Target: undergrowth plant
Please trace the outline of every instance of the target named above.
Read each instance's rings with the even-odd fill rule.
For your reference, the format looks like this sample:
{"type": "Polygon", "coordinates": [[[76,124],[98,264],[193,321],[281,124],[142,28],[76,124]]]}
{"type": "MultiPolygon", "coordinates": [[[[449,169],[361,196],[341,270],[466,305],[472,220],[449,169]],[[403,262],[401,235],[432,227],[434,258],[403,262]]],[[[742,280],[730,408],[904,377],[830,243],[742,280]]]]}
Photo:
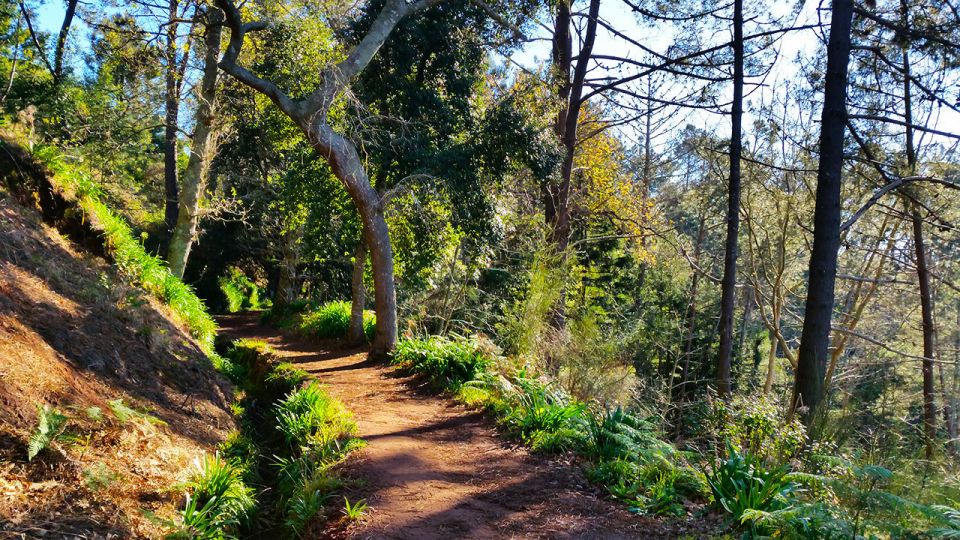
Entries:
{"type": "Polygon", "coordinates": [[[361,519],[368,508],[368,506],[365,499],[361,499],[351,504],[349,500],[344,496],[344,507],[342,512],[347,519],[354,521],[361,519]]]}
{"type": "Polygon", "coordinates": [[[27,452],[28,460],[32,461],[40,452],[49,447],[56,441],[62,438],[66,428],[68,417],[57,410],[45,404],[43,407],[38,407],[38,424],[31,436],[28,443],[28,448],[27,452]]]}
{"type": "MultiPolygon", "coordinates": [[[[318,304],[301,300],[280,306],[274,306],[263,315],[264,320],[282,328],[291,328],[303,336],[324,339],[337,339],[346,338],[349,334],[351,314],[351,303],[347,301],[334,301],[318,304]]],[[[369,310],[364,310],[362,324],[364,336],[368,342],[372,342],[375,334],[376,320],[375,312],[369,310]]]]}
{"type": "Polygon", "coordinates": [[[264,306],[265,301],[261,299],[261,288],[237,267],[230,267],[225,275],[221,276],[218,281],[218,285],[226,300],[226,308],[231,314],[243,310],[257,310],[264,306]]]}
{"type": "Polygon", "coordinates": [[[247,536],[267,536],[298,537],[317,515],[321,514],[342,483],[334,468],[349,452],[362,446],[364,442],[354,437],[356,427],[344,404],[329,396],[317,382],[306,383],[308,375],[293,365],[283,362],[267,343],[256,340],[239,340],[232,343],[223,360],[232,367],[231,377],[242,391],[235,407],[242,431],[232,434],[221,446],[221,453],[247,484],[258,487],[258,519],[243,530],[247,536]]]}
{"type": "Polygon", "coordinates": [[[391,362],[402,369],[423,376],[436,390],[446,390],[455,392],[465,383],[473,380],[486,370],[489,360],[477,340],[470,338],[449,338],[432,336],[424,339],[405,339],[399,342],[393,354],[391,362]]]}
{"type": "Polygon", "coordinates": [[[242,527],[251,516],[256,504],[252,489],[244,484],[241,472],[231,463],[220,458],[219,454],[205,456],[195,462],[195,470],[183,487],[187,491],[185,507],[181,513],[182,523],[180,528],[170,536],[177,538],[208,539],[236,538],[242,527]]]}
{"type": "Polygon", "coordinates": [[[790,497],[800,486],[791,479],[789,466],[784,465],[769,467],[760,459],[747,452],[742,452],[728,442],[726,459],[719,461],[707,476],[707,481],[712,493],[714,504],[728,513],[733,522],[739,522],[746,511],[765,511],[780,510],[790,505],[790,497]]]}

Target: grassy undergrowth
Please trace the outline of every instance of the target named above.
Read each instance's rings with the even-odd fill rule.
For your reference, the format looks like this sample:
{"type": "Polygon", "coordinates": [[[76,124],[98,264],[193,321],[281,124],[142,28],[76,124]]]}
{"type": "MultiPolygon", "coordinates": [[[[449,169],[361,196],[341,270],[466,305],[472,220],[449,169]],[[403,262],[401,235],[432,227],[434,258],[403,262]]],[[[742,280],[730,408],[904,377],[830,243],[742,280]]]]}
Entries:
{"type": "MultiPolygon", "coordinates": [[[[280,307],[275,307],[265,314],[265,318],[274,324],[282,328],[289,328],[306,337],[325,339],[340,339],[348,336],[350,326],[351,310],[351,303],[347,301],[333,301],[320,304],[304,302],[296,302],[280,307]]],[[[376,317],[373,311],[365,310],[363,317],[363,331],[368,342],[372,342],[375,333],[376,317]]]]}
{"type": "Polygon", "coordinates": [[[356,427],[349,413],[341,403],[327,394],[317,382],[308,382],[307,374],[289,364],[281,363],[266,343],[254,340],[241,340],[234,343],[222,363],[223,369],[239,389],[234,411],[242,428],[221,445],[219,453],[200,462],[190,481],[182,488],[188,493],[174,537],[189,538],[299,537],[312,529],[342,484],[333,469],[350,451],[362,447],[363,441],[355,437],[356,427]]]}
{"type": "Polygon", "coordinates": [[[572,399],[547,377],[517,368],[475,339],[433,337],[401,341],[391,361],[399,368],[422,377],[435,390],[446,392],[467,405],[484,408],[495,418],[505,434],[540,452],[574,452],[583,458],[588,478],[638,514],[684,517],[712,508],[722,515],[729,534],[745,538],[849,539],[854,538],[960,538],[960,515],[955,508],[960,497],[960,487],[939,483],[940,493],[931,493],[934,482],[925,483],[926,489],[915,485],[922,475],[897,474],[853,456],[839,456],[828,448],[809,447],[802,424],[782,421],[776,402],[758,395],[715,404],[711,415],[701,418],[703,437],[687,450],[679,450],[660,430],[660,419],[622,408],[606,409],[572,399]]]}
{"type": "Polygon", "coordinates": [[[226,302],[226,310],[232,314],[243,310],[257,310],[270,306],[270,300],[262,297],[263,292],[260,287],[237,267],[230,267],[225,275],[220,277],[218,281],[219,288],[223,295],[226,302]]]}
{"type": "Polygon", "coordinates": [[[690,499],[706,499],[706,484],[701,475],[687,463],[685,455],[661,439],[653,424],[620,409],[605,411],[573,399],[556,384],[525,369],[515,369],[476,338],[430,338],[402,340],[392,358],[392,363],[405,371],[419,375],[434,389],[447,392],[468,405],[485,409],[494,417],[505,434],[537,451],[546,453],[575,452],[588,461],[588,476],[594,481],[607,486],[613,496],[625,502],[638,513],[685,515],[684,502],[690,499]]]}
{"type": "Polygon", "coordinates": [[[192,288],[171,273],[166,263],[158,257],[147,252],[125,220],[104,204],[102,191],[79,164],[68,163],[62,154],[53,146],[35,145],[32,151],[34,157],[45,165],[52,174],[50,182],[67,200],[75,203],[86,221],[96,230],[103,234],[106,249],[120,273],[170,307],[175,316],[189,331],[208,355],[215,355],[213,345],[217,329],[216,323],[192,288]]]}

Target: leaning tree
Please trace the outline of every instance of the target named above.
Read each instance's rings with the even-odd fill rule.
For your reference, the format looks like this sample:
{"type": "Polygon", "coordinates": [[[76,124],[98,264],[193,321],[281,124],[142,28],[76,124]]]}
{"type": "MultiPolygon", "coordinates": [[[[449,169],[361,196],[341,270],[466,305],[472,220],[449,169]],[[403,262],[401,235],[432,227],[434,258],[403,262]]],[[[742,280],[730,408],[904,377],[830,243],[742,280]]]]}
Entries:
{"type": "Polygon", "coordinates": [[[376,331],[371,354],[382,355],[393,349],[397,340],[397,313],[392,250],[381,197],[371,184],[355,144],[331,126],[328,117],[335,100],[347,90],[352,80],[361,73],[403,18],[438,3],[443,0],[418,0],[409,3],[403,0],[387,0],[367,32],[340,62],[324,68],[317,88],[300,99],[293,99],[274,83],[255,74],[238,63],[246,33],[266,28],[264,21],[243,22],[241,14],[232,0],[217,0],[217,4],[224,12],[227,25],[231,31],[229,44],[220,62],[221,69],[242,83],[266,96],[303,131],[311,145],[329,164],[334,174],[345,186],[360,214],[364,239],[369,249],[375,290],[376,331]]]}

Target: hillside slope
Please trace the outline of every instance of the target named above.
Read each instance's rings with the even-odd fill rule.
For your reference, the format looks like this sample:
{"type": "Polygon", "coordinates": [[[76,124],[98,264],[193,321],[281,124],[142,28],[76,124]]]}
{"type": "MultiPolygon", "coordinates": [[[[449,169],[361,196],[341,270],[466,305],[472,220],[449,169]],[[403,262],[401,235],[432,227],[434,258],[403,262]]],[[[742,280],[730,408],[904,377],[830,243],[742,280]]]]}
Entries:
{"type": "MultiPolygon", "coordinates": [[[[151,296],[123,282],[111,265],[99,257],[88,255],[53,228],[44,224],[37,209],[22,205],[9,191],[0,191],[0,537],[156,537],[165,529],[159,519],[171,519],[180,500],[175,486],[190,474],[193,460],[214,448],[236,425],[228,410],[232,392],[185,330],[175,324],[168,310],[151,296]],[[50,406],[69,418],[64,434],[31,461],[26,460],[29,437],[36,431],[42,406],[50,406]]],[[[7,158],[0,173],[23,175],[12,164],[7,158]]]]}

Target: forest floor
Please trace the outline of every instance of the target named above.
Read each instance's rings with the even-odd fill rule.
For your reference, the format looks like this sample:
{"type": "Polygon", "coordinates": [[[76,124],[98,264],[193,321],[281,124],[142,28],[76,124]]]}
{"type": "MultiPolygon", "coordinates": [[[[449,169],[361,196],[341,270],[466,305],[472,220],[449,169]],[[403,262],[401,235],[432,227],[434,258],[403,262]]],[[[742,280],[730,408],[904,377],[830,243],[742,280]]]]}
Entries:
{"type": "Polygon", "coordinates": [[[484,414],[422,390],[415,379],[401,376],[392,367],[368,361],[364,349],[340,347],[335,341],[306,340],[260,324],[258,314],[248,313],[220,318],[222,336],[230,338],[254,338],[268,341],[283,358],[312,374],[353,413],[366,447],[352,456],[342,469],[349,486],[346,495],[352,502],[365,498],[370,508],[362,521],[344,528],[331,524],[329,537],[420,539],[478,538],[653,538],[702,537],[695,523],[671,522],[633,515],[588,482],[573,458],[536,455],[501,438],[484,414]]]}

